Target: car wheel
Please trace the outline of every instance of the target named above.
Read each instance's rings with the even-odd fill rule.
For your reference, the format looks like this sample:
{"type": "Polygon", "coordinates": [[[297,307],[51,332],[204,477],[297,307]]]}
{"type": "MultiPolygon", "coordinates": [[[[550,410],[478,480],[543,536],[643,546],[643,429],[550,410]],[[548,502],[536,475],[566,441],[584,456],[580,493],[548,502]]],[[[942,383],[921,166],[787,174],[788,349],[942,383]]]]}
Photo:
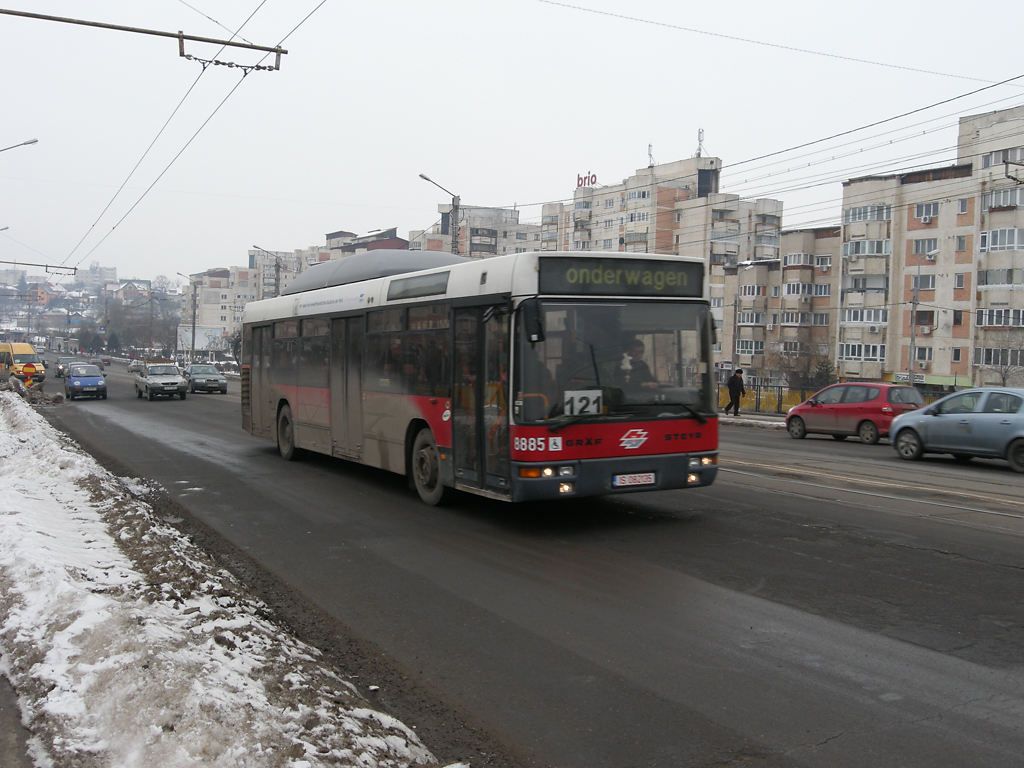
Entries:
{"type": "Polygon", "coordinates": [[[837,441],[843,441],[846,439],[847,435],[843,434],[834,434],[833,433],[832,438],[837,441]]]}
{"type": "Polygon", "coordinates": [[[141,390],[137,387],[136,388],[136,394],[137,398],[141,399],[142,398],[142,394],[141,390]]]}
{"type": "Polygon", "coordinates": [[[187,393],[183,391],[179,393],[182,400],[185,400],[187,395],[187,393]]]}
{"type": "Polygon", "coordinates": [[[280,456],[287,461],[293,460],[296,456],[296,451],[294,439],[294,429],[290,407],[284,404],[279,412],[277,423],[277,439],[280,456]]]}
{"type": "Polygon", "coordinates": [[[799,417],[791,417],[787,423],[787,430],[790,436],[795,439],[803,439],[807,433],[804,421],[799,417]]]}
{"type": "Polygon", "coordinates": [[[440,454],[430,428],[423,428],[417,434],[412,447],[410,466],[411,480],[421,500],[431,506],[438,505],[444,499],[446,490],[441,479],[441,471],[440,454]]]}
{"type": "Polygon", "coordinates": [[[146,395],[149,401],[154,400],[155,396],[147,387],[146,391],[146,395]]]}
{"type": "Polygon", "coordinates": [[[108,394],[104,393],[100,396],[100,399],[106,400],[107,399],[107,395],[108,394]]]}
{"type": "Polygon", "coordinates": [[[1006,457],[1012,469],[1017,472],[1024,473],[1024,440],[1019,439],[1011,443],[1006,453],[1006,457]]]}
{"type": "Polygon", "coordinates": [[[858,434],[862,443],[873,445],[878,443],[879,439],[879,429],[872,421],[863,421],[858,428],[858,434]]]}
{"type": "Polygon", "coordinates": [[[922,442],[919,436],[913,429],[908,428],[900,431],[896,436],[895,441],[895,445],[898,455],[905,460],[917,460],[923,455],[923,447],[922,442]]]}

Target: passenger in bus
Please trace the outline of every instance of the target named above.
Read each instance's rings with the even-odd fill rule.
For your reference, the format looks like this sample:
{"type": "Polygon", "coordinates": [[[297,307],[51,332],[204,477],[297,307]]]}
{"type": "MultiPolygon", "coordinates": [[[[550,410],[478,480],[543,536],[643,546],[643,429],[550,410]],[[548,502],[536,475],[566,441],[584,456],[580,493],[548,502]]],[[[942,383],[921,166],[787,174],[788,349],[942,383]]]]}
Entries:
{"type": "Polygon", "coordinates": [[[625,389],[638,388],[657,388],[659,385],[647,364],[643,359],[645,348],[643,341],[635,337],[627,342],[620,366],[620,378],[625,389]]]}

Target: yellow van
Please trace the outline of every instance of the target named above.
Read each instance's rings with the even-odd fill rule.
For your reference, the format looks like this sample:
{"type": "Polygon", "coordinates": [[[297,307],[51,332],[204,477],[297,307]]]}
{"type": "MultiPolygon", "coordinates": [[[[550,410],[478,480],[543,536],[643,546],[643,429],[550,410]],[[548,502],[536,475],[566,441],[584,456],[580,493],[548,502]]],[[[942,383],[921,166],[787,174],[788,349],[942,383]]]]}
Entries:
{"type": "Polygon", "coordinates": [[[46,377],[43,361],[30,344],[22,343],[2,342],[0,346],[0,374],[9,377],[13,376],[23,381],[27,378],[24,369],[25,365],[30,364],[36,369],[31,378],[34,382],[39,383],[44,381],[46,377]]]}

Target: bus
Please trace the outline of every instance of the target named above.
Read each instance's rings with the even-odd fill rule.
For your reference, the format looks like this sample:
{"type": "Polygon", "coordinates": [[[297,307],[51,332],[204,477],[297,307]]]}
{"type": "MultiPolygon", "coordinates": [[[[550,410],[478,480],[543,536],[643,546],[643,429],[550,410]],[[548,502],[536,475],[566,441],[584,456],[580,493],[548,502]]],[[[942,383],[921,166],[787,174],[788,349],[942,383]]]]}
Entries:
{"type": "Polygon", "coordinates": [[[717,476],[718,423],[712,355],[714,334],[703,261],[679,256],[590,252],[533,252],[472,260],[442,252],[376,250],[313,266],[296,278],[283,296],[247,303],[243,317],[241,376],[242,427],[249,433],[276,441],[281,457],[291,461],[299,451],[322,453],[405,475],[423,502],[438,505],[452,489],[514,502],[708,486],[717,476]]]}

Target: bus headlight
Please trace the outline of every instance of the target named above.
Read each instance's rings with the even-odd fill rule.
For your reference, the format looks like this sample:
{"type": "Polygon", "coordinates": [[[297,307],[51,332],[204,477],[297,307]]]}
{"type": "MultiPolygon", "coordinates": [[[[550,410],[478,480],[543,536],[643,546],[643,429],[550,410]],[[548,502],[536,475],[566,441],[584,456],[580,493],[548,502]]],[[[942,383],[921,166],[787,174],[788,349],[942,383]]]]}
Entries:
{"type": "Polygon", "coordinates": [[[717,464],[717,455],[707,455],[703,456],[694,456],[689,458],[688,463],[688,468],[691,470],[697,470],[715,465],[717,464]]]}
{"type": "Polygon", "coordinates": [[[559,487],[558,489],[560,494],[565,494],[572,493],[574,489],[574,483],[564,481],[559,483],[559,487]]]}

